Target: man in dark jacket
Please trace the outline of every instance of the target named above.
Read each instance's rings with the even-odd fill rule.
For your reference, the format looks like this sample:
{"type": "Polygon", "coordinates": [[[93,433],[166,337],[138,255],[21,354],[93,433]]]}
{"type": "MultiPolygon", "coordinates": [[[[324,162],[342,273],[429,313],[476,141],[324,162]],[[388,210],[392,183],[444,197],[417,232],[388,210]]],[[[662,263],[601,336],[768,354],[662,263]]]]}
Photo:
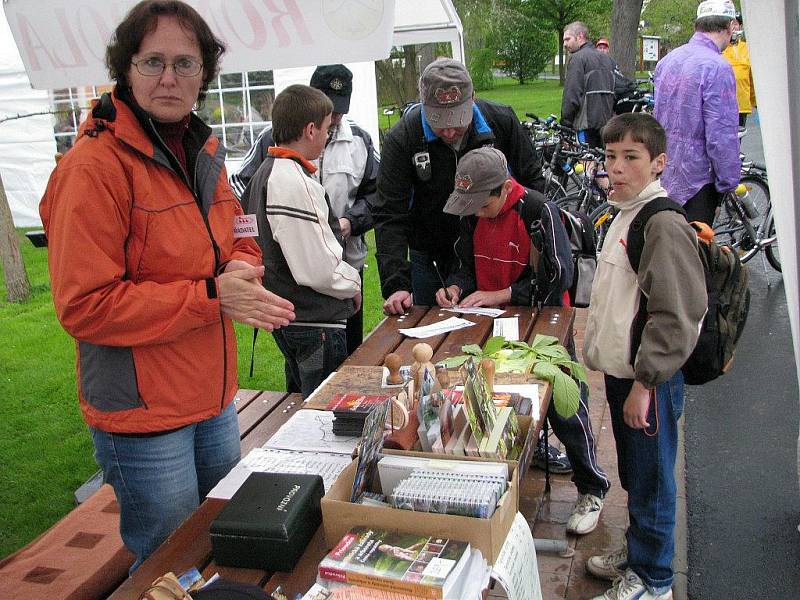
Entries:
{"type": "Polygon", "coordinates": [[[370,206],[375,222],[378,265],[386,314],[403,314],[413,304],[434,305],[436,292],[441,286],[433,260],[444,278],[456,266],[453,246],[458,236],[458,217],[442,213],[442,209],[453,188],[457,161],[470,150],[484,146],[495,146],[504,153],[514,177],[523,185],[542,191],[544,186],[540,163],[535,156],[531,142],[511,108],[484,100],[474,100],[472,82],[465,66],[453,59],[440,59],[427,66],[420,79],[421,104],[409,109],[386,137],[382,150],[382,160],[377,184],[378,194],[370,206]]]}
{"type": "Polygon", "coordinates": [[[600,131],[609,119],[614,116],[614,61],[609,55],[598,51],[588,38],[588,29],[584,23],[577,21],[567,26],[564,31],[564,46],[571,54],[567,70],[562,99],[561,116],[561,123],[578,130],[580,140],[594,147],[602,147],[600,131]]]}

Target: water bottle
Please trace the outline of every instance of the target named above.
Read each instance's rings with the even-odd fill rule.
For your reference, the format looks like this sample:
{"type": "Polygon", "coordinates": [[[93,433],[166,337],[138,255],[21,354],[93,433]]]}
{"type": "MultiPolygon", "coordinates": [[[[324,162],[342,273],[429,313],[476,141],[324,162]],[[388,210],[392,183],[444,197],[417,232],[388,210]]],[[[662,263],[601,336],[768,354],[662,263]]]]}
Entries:
{"type": "Polygon", "coordinates": [[[735,190],[735,192],[747,215],[751,219],[757,218],[759,214],[758,210],[749,194],[747,187],[744,184],[740,183],[735,190]]]}

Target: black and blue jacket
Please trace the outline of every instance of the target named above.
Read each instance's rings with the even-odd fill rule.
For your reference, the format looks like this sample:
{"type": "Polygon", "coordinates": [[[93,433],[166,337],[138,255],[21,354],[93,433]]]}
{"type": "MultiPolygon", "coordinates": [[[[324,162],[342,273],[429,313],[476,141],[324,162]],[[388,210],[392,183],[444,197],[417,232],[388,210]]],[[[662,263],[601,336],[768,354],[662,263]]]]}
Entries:
{"type": "Polygon", "coordinates": [[[545,188],[540,165],[530,139],[510,107],[477,98],[473,108],[473,120],[458,150],[440,140],[428,125],[421,104],[410,108],[384,139],[376,196],[369,203],[375,223],[378,264],[383,298],[399,290],[411,290],[410,264],[408,260],[409,249],[425,253],[446,272],[455,266],[454,244],[458,236],[458,217],[443,213],[442,209],[453,189],[457,162],[467,152],[486,145],[497,147],[505,154],[511,173],[522,185],[540,191],[545,188]],[[430,162],[430,177],[423,181],[414,164],[414,155],[427,151],[430,162]]]}

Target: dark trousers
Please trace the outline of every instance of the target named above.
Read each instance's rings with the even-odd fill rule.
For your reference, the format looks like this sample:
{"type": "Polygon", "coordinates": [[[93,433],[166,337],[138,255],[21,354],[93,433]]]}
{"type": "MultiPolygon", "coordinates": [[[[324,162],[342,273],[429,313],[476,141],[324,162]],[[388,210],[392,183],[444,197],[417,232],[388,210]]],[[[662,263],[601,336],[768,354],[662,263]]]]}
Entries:
{"type": "Polygon", "coordinates": [[[348,356],[354,352],[359,347],[363,340],[363,309],[364,303],[363,292],[364,288],[363,283],[363,269],[360,269],[359,274],[361,283],[362,297],[362,304],[358,311],[347,320],[346,329],[347,351],[348,356]]]}
{"type": "Polygon", "coordinates": [[[592,148],[603,148],[601,129],[592,129],[579,130],[578,134],[578,138],[580,142],[587,144],[592,148]]]}
{"type": "Polygon", "coordinates": [[[747,122],[747,118],[749,113],[739,113],[739,127],[745,127],[747,122]]]}
{"type": "Polygon", "coordinates": [[[686,212],[686,217],[689,222],[696,221],[701,221],[711,226],[713,223],[717,207],[721,204],[722,194],[716,190],[713,182],[704,186],[691,198],[683,206],[686,212]]]}
{"type": "Polygon", "coordinates": [[[272,334],[285,359],[285,372],[287,391],[291,393],[301,392],[303,398],[307,398],[331,372],[335,371],[347,356],[346,347],[346,334],[344,328],[301,326],[290,325],[273,331],[272,334]]]}
{"type": "MultiPolygon", "coordinates": [[[[588,412],[588,386],[581,384],[580,388],[581,394],[578,412],[570,418],[566,419],[560,416],[555,409],[555,404],[551,400],[547,414],[547,418],[555,434],[562,443],[573,468],[572,480],[580,494],[590,493],[602,499],[610,487],[610,483],[606,475],[597,462],[596,449],[596,444],[588,412]]],[[[567,344],[567,348],[573,360],[577,361],[575,350],[574,340],[571,336],[567,344]]]]}

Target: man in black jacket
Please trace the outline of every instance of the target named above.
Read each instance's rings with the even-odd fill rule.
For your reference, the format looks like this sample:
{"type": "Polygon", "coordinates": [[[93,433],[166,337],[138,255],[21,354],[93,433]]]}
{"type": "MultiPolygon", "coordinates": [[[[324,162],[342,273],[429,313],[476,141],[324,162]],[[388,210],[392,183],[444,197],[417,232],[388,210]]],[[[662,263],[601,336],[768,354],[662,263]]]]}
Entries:
{"type": "Polygon", "coordinates": [[[515,179],[525,186],[542,191],[544,186],[540,163],[535,156],[530,139],[510,107],[473,98],[473,85],[466,67],[453,59],[440,59],[427,66],[420,79],[420,97],[423,103],[410,108],[384,139],[376,196],[370,204],[375,223],[378,265],[386,314],[402,314],[413,304],[436,305],[435,295],[441,284],[433,260],[444,278],[456,265],[453,247],[458,235],[458,217],[441,212],[453,188],[457,161],[469,151],[483,146],[495,146],[503,152],[515,179]]]}
{"type": "Polygon", "coordinates": [[[600,131],[609,119],[614,116],[614,61],[609,55],[598,51],[588,38],[588,29],[584,23],[577,21],[568,25],[564,31],[564,46],[571,54],[567,70],[562,99],[561,116],[561,124],[578,130],[580,139],[592,147],[602,147],[600,131]]]}

